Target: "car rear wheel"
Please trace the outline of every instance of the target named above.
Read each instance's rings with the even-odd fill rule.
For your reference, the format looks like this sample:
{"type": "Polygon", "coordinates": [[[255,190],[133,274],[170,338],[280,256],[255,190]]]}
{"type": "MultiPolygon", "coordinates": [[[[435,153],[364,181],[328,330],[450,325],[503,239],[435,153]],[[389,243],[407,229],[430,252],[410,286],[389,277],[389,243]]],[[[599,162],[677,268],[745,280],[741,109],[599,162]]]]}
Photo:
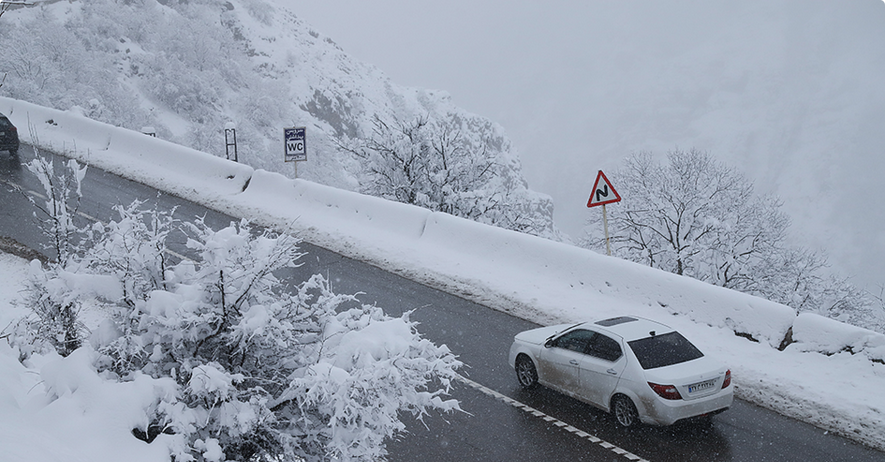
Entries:
{"type": "Polygon", "coordinates": [[[538,377],[536,368],[532,360],[525,355],[519,355],[516,360],[515,367],[518,381],[523,388],[528,389],[534,388],[538,382],[538,377]]]}
{"type": "Polygon", "coordinates": [[[640,420],[635,406],[630,398],[624,395],[617,395],[612,398],[612,411],[618,423],[623,427],[630,427],[635,425],[640,420]]]}

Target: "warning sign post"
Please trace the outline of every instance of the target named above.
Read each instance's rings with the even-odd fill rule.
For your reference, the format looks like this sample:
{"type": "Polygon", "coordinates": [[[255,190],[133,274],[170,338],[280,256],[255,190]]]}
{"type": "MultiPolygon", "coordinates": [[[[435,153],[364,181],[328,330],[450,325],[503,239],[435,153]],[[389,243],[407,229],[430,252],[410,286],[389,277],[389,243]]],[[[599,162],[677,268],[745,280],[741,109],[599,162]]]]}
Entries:
{"type": "Polygon", "coordinates": [[[602,205],[604,227],[606,246],[606,251],[607,255],[611,256],[610,245],[610,240],[608,230],[606,209],[605,205],[621,201],[621,197],[614,188],[612,184],[600,169],[591,191],[592,192],[587,204],[588,208],[602,205]]]}

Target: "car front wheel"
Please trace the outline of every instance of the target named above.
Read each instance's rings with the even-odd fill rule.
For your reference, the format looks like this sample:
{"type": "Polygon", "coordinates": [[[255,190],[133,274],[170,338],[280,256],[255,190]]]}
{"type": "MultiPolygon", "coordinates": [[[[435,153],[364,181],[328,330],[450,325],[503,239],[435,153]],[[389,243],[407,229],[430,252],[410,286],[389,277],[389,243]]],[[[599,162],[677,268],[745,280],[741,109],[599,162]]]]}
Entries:
{"type": "Polygon", "coordinates": [[[639,420],[636,408],[632,401],[629,397],[622,395],[616,395],[612,400],[612,411],[618,423],[623,427],[630,427],[636,424],[639,420]]]}
{"type": "Polygon", "coordinates": [[[525,355],[519,355],[516,360],[515,367],[518,381],[523,388],[528,389],[534,388],[538,382],[538,378],[537,371],[533,362],[530,358],[525,355]]]}

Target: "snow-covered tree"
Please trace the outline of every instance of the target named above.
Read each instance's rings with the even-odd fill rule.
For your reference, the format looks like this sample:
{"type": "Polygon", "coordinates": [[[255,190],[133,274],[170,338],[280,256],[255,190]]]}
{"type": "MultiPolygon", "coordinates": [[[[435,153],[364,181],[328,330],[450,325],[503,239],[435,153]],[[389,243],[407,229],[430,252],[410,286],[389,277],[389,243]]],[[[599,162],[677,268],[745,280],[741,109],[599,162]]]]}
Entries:
{"type": "MultiPolygon", "coordinates": [[[[777,198],[756,195],[752,182],[733,169],[715,160],[707,153],[692,149],[670,151],[664,164],[659,163],[648,153],[639,153],[627,159],[623,168],[613,175],[623,201],[608,208],[609,227],[614,255],[671,272],[781,302],[801,311],[814,311],[827,316],[848,320],[864,327],[885,327],[883,314],[872,308],[870,297],[844,280],[826,274],[827,260],[817,253],[787,244],[787,231],[791,221],[780,209],[781,204],[777,198]]],[[[589,221],[581,246],[600,249],[605,246],[599,215],[589,221]]]]}
{"type": "Polygon", "coordinates": [[[390,318],[378,307],[361,305],[353,296],[334,294],[319,274],[285,292],[274,273],[293,265],[301,255],[296,240],[288,236],[254,232],[245,222],[215,232],[198,220],[189,226],[194,238],[187,244],[199,254],[196,263],[182,262],[167,273],[166,290],[154,290],[132,308],[120,305],[116,325],[137,326],[100,348],[113,360],[114,369],[120,376],[137,369],[156,377],[175,376],[184,391],[176,403],[159,404],[151,422],[186,439],[186,450],[178,455],[191,454],[207,441],[216,440],[229,460],[273,460],[279,456],[296,456],[311,460],[376,460],[384,456],[384,440],[404,428],[398,414],[406,410],[420,417],[430,409],[457,410],[457,402],[440,398],[451,385],[458,362],[446,347],[438,347],[420,337],[408,317],[390,318]]]}
{"type": "Polygon", "coordinates": [[[747,283],[758,263],[764,262],[783,242],[789,221],[779,210],[779,202],[754,196],[752,183],[738,173],[716,161],[707,154],[696,150],[670,152],[667,165],[659,165],[648,152],[632,156],[615,176],[623,200],[609,210],[609,222],[614,249],[618,255],[678,274],[682,274],[727,287],[736,288],[747,283]]]}
{"type": "Polygon", "coordinates": [[[539,197],[534,201],[524,182],[517,174],[518,170],[502,152],[501,140],[497,138],[490,127],[477,126],[477,121],[451,113],[434,119],[424,115],[407,122],[399,120],[386,121],[376,115],[372,133],[365,138],[347,139],[339,143],[340,148],[361,160],[355,173],[364,193],[414,205],[497,226],[552,238],[559,237],[552,224],[552,203],[539,197]]]}
{"type": "MultiPolygon", "coordinates": [[[[13,2],[8,2],[4,1],[0,3],[0,18],[13,6],[13,2]]],[[[2,88],[8,74],[4,72],[0,78],[0,88],[2,88]]]]}
{"type": "Polygon", "coordinates": [[[405,413],[420,419],[431,410],[459,410],[456,400],[445,399],[460,363],[448,349],[420,337],[408,313],[400,317],[388,317],[381,308],[360,303],[355,296],[335,294],[321,275],[283,284],[279,278],[303,256],[294,237],[253,228],[245,220],[215,232],[202,219],[181,223],[169,213],[142,209],[138,201],[127,207],[117,206],[118,220],[83,229],[69,257],[47,267],[32,261],[29,302],[38,316],[23,323],[17,335],[23,355],[45,344],[67,355],[80,346],[98,351],[96,365],[106,378],[139,383],[148,390],[143,419],[132,436],[166,445],[175,461],[249,461],[310,460],[373,461],[385,458],[384,441],[405,428],[400,418],[405,413]],[[166,247],[166,237],[180,229],[186,231],[193,258],[172,263],[166,247]],[[56,318],[42,316],[44,298],[61,307],[69,307],[74,330],[58,332],[56,318]],[[99,319],[86,327],[80,318],[99,319]],[[48,335],[34,336],[30,331],[46,330],[48,335]]]}

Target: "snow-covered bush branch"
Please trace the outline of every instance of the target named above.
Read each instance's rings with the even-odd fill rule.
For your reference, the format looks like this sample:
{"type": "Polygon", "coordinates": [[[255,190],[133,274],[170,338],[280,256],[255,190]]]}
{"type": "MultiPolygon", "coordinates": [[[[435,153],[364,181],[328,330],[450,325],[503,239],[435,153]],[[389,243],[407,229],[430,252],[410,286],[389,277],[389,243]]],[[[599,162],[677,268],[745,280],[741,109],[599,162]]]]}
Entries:
{"type": "Polygon", "coordinates": [[[63,356],[67,356],[81,345],[84,329],[78,318],[80,303],[67,288],[74,275],[68,271],[68,264],[74,264],[81,231],[73,222],[82,196],[81,183],[87,170],[72,159],[67,164],[67,168],[57,175],[53,162],[39,156],[26,165],[29,171],[36,176],[42,187],[44,195],[42,199],[23,193],[36,209],[34,216],[40,222],[42,230],[50,244],[47,249],[55,255],[55,261],[45,270],[38,261],[33,261],[27,285],[27,302],[32,309],[35,318],[23,320],[22,327],[33,344],[45,342],[63,356]]]}
{"type": "Polygon", "coordinates": [[[30,195],[25,195],[36,208],[35,216],[44,222],[41,228],[49,239],[50,245],[49,250],[53,252],[59,263],[63,265],[73,257],[73,249],[77,245],[74,241],[80,231],[73,223],[82,197],[81,184],[82,180],[85,176],[87,168],[74,160],[69,160],[61,174],[56,175],[54,162],[39,156],[26,165],[29,171],[37,177],[45,194],[45,200],[36,199],[30,195]]]}
{"type": "Polygon", "coordinates": [[[175,461],[274,460],[379,460],[385,457],[384,441],[404,429],[400,415],[411,414],[419,420],[431,410],[459,410],[457,401],[445,399],[460,363],[448,349],[421,338],[408,314],[397,318],[386,316],[381,308],[361,304],[355,296],[332,293],[328,283],[320,274],[299,282],[281,280],[303,255],[294,237],[254,228],[245,220],[215,232],[201,218],[181,223],[169,212],[142,209],[143,203],[137,202],[127,207],[117,206],[118,220],[77,230],[81,238],[65,258],[45,269],[38,261],[32,262],[29,303],[40,316],[23,325],[32,329],[55,329],[39,338],[18,330],[19,349],[27,357],[35,340],[60,339],[47,345],[68,356],[79,346],[97,351],[95,365],[105,378],[123,382],[151,380],[143,418],[131,437],[166,446],[175,461]],[[172,263],[165,240],[179,229],[187,233],[191,258],[172,263]],[[65,319],[77,324],[59,332],[54,319],[43,314],[46,305],[71,309],[65,319]]]}

